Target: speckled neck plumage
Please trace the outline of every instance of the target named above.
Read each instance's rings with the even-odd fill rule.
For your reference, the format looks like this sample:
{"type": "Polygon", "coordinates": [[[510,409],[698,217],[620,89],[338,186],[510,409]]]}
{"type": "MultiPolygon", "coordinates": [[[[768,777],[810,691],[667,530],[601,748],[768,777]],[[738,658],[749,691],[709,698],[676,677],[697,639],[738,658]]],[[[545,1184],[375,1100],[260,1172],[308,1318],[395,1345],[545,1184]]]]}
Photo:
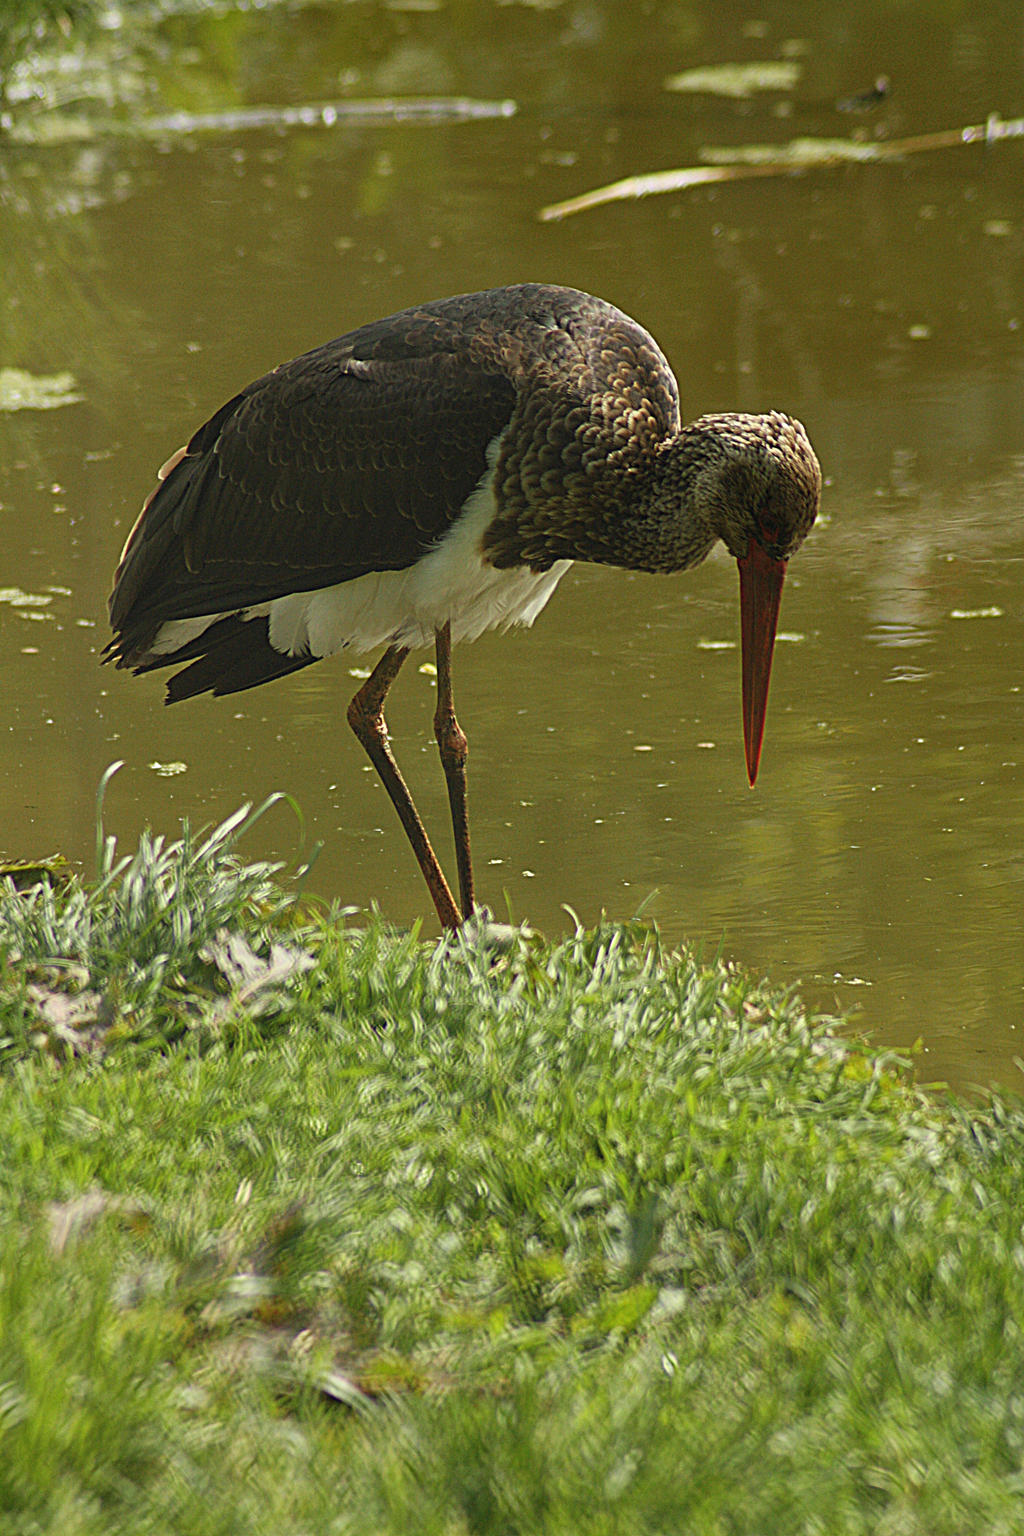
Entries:
{"type": "Polygon", "coordinates": [[[488,558],[497,566],[526,564],[539,571],[562,559],[611,564],[630,569],[668,573],[698,565],[720,538],[735,557],[745,553],[752,536],[774,557],[787,559],[804,539],[815,518],[820,494],[820,468],[801,424],[779,413],[705,416],[681,430],[656,437],[657,420],[651,412],[633,407],[608,421],[607,396],[560,418],[541,413],[536,393],[530,397],[533,431],[511,430],[499,458],[496,485],[498,512],[484,541],[488,558]]]}

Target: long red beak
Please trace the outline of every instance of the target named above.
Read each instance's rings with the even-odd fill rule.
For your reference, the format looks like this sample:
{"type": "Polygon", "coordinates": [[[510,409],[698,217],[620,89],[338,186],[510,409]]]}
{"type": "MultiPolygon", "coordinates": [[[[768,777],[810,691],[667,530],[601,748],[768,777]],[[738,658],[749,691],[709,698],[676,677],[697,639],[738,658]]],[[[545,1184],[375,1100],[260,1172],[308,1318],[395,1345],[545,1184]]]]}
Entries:
{"type": "Polygon", "coordinates": [[[787,562],[768,555],[752,538],[746,556],[739,559],[741,615],[743,724],[746,761],[750,786],[756,782],[764,730],[767,699],[781,594],[787,562]]]}

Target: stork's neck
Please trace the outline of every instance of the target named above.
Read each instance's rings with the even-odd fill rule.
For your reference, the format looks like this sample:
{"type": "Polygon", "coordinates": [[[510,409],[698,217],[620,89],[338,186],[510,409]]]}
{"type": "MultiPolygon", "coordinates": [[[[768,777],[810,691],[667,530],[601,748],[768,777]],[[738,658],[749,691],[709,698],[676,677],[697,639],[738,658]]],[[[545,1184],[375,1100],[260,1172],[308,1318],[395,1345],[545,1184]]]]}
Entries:
{"type": "Polygon", "coordinates": [[[720,539],[735,558],[745,558],[753,538],[773,559],[786,559],[802,542],[816,517],[821,487],[820,468],[802,425],[784,414],[773,412],[757,415],[739,413],[704,416],[638,454],[632,464],[594,485],[592,521],[584,527],[580,558],[654,572],[673,572],[699,564],[720,539]]]}
{"type": "Polygon", "coordinates": [[[499,456],[495,488],[497,512],[485,536],[485,551],[493,564],[503,567],[522,564],[545,570],[558,560],[579,560],[653,572],[674,572],[700,563],[720,538],[735,557],[745,556],[752,533],[761,540],[764,526],[778,524],[777,557],[784,558],[800,543],[815,518],[821,473],[802,427],[788,417],[771,413],[705,416],[660,441],[629,436],[627,421],[616,421],[581,452],[571,438],[553,464],[550,437],[545,445],[549,466],[527,475],[520,460],[499,456]]]}
{"type": "Polygon", "coordinates": [[[664,440],[621,479],[613,517],[607,529],[616,551],[611,561],[627,568],[656,572],[672,572],[694,566],[704,560],[723,533],[716,518],[716,501],[710,491],[717,478],[715,470],[722,458],[720,442],[714,432],[697,423],[664,440]]]}

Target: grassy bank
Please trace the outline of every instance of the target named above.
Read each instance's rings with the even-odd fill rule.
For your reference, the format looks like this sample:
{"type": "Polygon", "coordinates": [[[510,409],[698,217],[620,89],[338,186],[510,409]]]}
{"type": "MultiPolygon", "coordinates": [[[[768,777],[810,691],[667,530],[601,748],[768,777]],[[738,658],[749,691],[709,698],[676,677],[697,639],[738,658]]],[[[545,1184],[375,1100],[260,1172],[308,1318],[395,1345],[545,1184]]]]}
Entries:
{"type": "Polygon", "coordinates": [[[651,931],[615,925],[548,943],[527,934],[426,944],[374,921],[360,928],[296,909],[271,872],[234,861],[231,829],[172,848],[148,840],[126,864],[105,844],[98,882],[45,884],[0,900],[0,1519],[5,1534],[386,1532],[1017,1533],[1024,1499],[1024,1247],[1021,1242],[1023,1115],[996,1104],[974,1109],[926,1100],[883,1060],[806,1020],[797,999],[766,991],[730,968],[663,951],[651,931]]]}

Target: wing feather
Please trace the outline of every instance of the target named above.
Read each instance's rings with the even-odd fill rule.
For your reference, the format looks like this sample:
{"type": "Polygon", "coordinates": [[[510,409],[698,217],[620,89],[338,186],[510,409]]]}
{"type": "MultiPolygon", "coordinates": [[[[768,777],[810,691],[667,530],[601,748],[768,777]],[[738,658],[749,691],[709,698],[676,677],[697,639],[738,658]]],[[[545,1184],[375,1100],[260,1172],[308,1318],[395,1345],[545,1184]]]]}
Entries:
{"type": "Polygon", "coordinates": [[[382,359],[353,356],[353,338],[343,338],[306,354],[249,385],[197,431],[150,499],[126,543],[110,602],[110,619],[118,636],[112,654],[127,661],[146,648],[157,628],[167,620],[234,610],[292,592],[332,585],[377,570],[402,569],[416,562],[448,528],[486,471],[488,445],[510,419],[515,389],[501,372],[467,367],[465,358],[449,353],[382,359]]]}

